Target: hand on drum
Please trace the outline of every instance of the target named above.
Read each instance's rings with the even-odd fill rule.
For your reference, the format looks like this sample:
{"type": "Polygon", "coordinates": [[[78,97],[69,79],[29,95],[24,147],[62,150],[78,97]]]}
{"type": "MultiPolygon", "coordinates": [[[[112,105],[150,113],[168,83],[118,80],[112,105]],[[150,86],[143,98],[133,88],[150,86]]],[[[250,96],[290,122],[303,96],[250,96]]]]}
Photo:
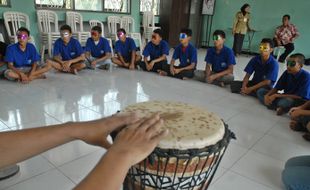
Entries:
{"type": "Polygon", "coordinates": [[[124,158],[128,159],[129,164],[132,165],[139,163],[141,161],[151,153],[163,137],[168,134],[168,130],[162,130],[163,125],[163,121],[157,114],[150,117],[141,119],[129,125],[120,132],[117,136],[115,141],[113,145],[109,150],[110,154],[113,152],[124,158]]]}
{"type": "Polygon", "coordinates": [[[112,116],[92,121],[85,122],[79,123],[73,123],[72,127],[74,127],[76,132],[75,138],[76,138],[85,142],[92,145],[100,146],[106,148],[112,147],[111,146],[111,144],[107,139],[108,136],[112,131],[120,129],[137,121],[138,121],[136,114],[117,114],[112,116]]]}

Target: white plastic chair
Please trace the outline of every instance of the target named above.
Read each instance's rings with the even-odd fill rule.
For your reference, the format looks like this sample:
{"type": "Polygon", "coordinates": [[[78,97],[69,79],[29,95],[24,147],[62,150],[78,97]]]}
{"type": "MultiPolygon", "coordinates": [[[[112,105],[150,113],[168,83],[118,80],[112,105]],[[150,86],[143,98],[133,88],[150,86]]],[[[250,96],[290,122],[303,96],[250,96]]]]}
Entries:
{"type": "Polygon", "coordinates": [[[132,17],[128,16],[123,16],[121,19],[121,28],[125,29],[126,33],[129,34],[134,32],[135,24],[134,19],[132,17]]]}
{"type": "Polygon", "coordinates": [[[136,45],[136,46],[140,48],[140,52],[143,52],[143,46],[142,42],[141,35],[140,33],[132,33],[128,35],[130,37],[135,41],[136,45]],[[138,43],[139,44],[136,43],[137,41],[138,43]]]}
{"type": "Polygon", "coordinates": [[[42,46],[41,49],[41,51],[45,51],[47,45],[48,53],[49,57],[53,56],[52,55],[52,49],[53,45],[58,38],[60,38],[60,35],[58,27],[58,18],[57,14],[53,11],[45,10],[37,10],[37,14],[38,26],[40,34],[42,46]]]}
{"type": "Polygon", "coordinates": [[[79,42],[83,45],[85,45],[87,40],[90,36],[90,32],[85,32],[83,29],[83,18],[81,14],[77,12],[67,11],[66,14],[66,22],[70,27],[71,25],[72,31],[72,35],[76,38],[77,38],[79,42]]]}
{"type": "Polygon", "coordinates": [[[117,31],[121,26],[121,18],[117,16],[108,16],[107,20],[108,24],[108,30],[109,36],[113,41],[117,40],[117,31]]]}
{"type": "Polygon", "coordinates": [[[277,55],[277,60],[278,62],[281,55],[285,50],[285,47],[283,46],[277,46],[279,47],[275,47],[274,50],[274,55],[277,55]]]}
{"type": "MultiPolygon", "coordinates": [[[[5,26],[8,34],[10,43],[16,43],[18,42],[16,34],[17,30],[21,27],[26,27],[29,31],[30,29],[29,18],[27,14],[19,12],[15,12],[7,11],[9,12],[4,12],[3,14],[5,26]]],[[[31,38],[30,42],[34,44],[35,44],[34,39],[31,35],[30,38],[31,38]]]]}
{"type": "Polygon", "coordinates": [[[102,22],[98,20],[89,20],[89,24],[91,28],[95,26],[100,26],[102,30],[102,37],[104,37],[104,26],[102,22]]]}
{"type": "Polygon", "coordinates": [[[111,52],[112,58],[114,56],[114,52],[113,48],[112,39],[110,38],[106,38],[109,42],[109,44],[111,48],[111,52]]]}
{"type": "Polygon", "coordinates": [[[154,16],[153,12],[149,11],[148,12],[144,12],[143,15],[143,21],[144,35],[144,39],[148,40],[147,41],[147,42],[151,40],[151,38],[152,34],[155,29],[160,28],[161,27],[155,27],[155,23],[154,16]]]}
{"type": "Polygon", "coordinates": [[[4,42],[4,39],[2,33],[0,33],[0,41],[3,42],[4,42]]]}

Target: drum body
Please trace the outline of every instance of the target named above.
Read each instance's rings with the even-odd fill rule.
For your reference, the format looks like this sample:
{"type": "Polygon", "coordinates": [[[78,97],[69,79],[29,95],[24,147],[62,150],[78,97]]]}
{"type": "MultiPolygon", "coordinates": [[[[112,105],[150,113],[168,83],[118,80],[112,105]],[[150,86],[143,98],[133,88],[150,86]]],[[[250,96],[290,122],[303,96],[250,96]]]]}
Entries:
{"type": "MultiPolygon", "coordinates": [[[[171,135],[176,137],[176,141],[174,142],[173,137],[165,140],[143,161],[131,167],[127,175],[124,185],[124,190],[149,190],[168,189],[197,190],[202,190],[208,188],[231,139],[234,138],[234,134],[229,130],[227,125],[220,120],[214,123],[222,122],[219,126],[220,130],[216,130],[216,134],[211,132],[213,136],[217,136],[219,139],[214,142],[214,137],[213,139],[212,145],[210,141],[204,141],[203,134],[197,135],[198,140],[193,137],[195,136],[185,135],[191,132],[189,132],[180,134],[178,131],[174,131],[175,133],[171,135]],[[204,143],[211,145],[203,146],[204,143]]],[[[174,110],[170,109],[170,113],[166,113],[167,109],[163,109],[165,113],[161,116],[167,121],[165,125],[169,125],[169,119],[170,120],[181,113],[180,108],[188,110],[189,105],[181,104],[183,105],[174,110]]],[[[154,103],[150,102],[143,105],[134,106],[136,108],[142,107],[143,113],[142,115],[145,115],[147,111],[144,106],[148,107],[154,103]]],[[[193,130],[199,133],[199,128],[190,126],[187,127],[193,130]]],[[[161,104],[167,107],[167,103],[159,102],[155,105],[161,104]]],[[[175,105],[169,103],[172,107],[177,105],[177,108],[181,103],[175,103],[175,105]]],[[[137,111],[137,109],[133,109],[129,105],[129,110],[137,111]]],[[[207,130],[201,130],[202,133],[206,133],[207,130]]],[[[212,127],[207,131],[213,131],[212,127]]],[[[155,108],[148,108],[148,110],[152,110],[155,108]]],[[[208,127],[207,125],[199,127],[208,127]]],[[[193,112],[197,112],[196,108],[193,112]]],[[[174,128],[170,128],[172,131],[174,128]]],[[[170,125],[172,125],[171,120],[170,125]]]]}

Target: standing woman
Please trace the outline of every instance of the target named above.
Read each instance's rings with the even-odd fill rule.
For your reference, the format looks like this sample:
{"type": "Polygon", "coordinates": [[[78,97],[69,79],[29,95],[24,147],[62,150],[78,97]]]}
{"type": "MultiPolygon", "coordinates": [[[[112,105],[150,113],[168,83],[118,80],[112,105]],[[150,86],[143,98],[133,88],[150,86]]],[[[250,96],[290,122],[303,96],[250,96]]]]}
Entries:
{"type": "Polygon", "coordinates": [[[249,26],[250,14],[250,6],[249,4],[245,4],[241,7],[241,11],[239,11],[236,15],[234,20],[232,34],[233,32],[234,37],[233,50],[236,56],[240,55],[242,48],[244,38],[247,32],[251,30],[249,26]]]}

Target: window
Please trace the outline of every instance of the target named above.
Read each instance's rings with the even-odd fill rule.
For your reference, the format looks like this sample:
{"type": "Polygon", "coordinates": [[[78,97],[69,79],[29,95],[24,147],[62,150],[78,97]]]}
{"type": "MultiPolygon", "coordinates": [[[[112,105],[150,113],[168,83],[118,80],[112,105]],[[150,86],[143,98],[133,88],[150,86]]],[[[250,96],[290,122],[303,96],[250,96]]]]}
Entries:
{"type": "Polygon", "coordinates": [[[10,6],[10,4],[9,0],[0,0],[0,6],[10,6]]]}
{"type": "Polygon", "coordinates": [[[72,4],[71,0],[35,0],[36,7],[39,8],[46,8],[63,9],[72,9],[72,4]]]}
{"type": "Polygon", "coordinates": [[[75,9],[76,10],[87,10],[98,11],[102,11],[103,3],[103,1],[101,0],[76,0],[74,1],[75,9]]]}
{"type": "Polygon", "coordinates": [[[130,13],[130,0],[104,0],[104,10],[105,12],[109,12],[126,13],[130,13]]]}
{"type": "Polygon", "coordinates": [[[153,15],[159,15],[160,1],[161,0],[140,0],[140,12],[144,12],[151,11],[155,14],[153,15]]]}
{"type": "MultiPolygon", "coordinates": [[[[63,9],[79,10],[94,11],[114,12],[115,13],[130,13],[130,0],[35,0],[36,7],[39,8],[63,9]]],[[[8,0],[1,0],[4,1],[10,1],[8,0]]]]}

